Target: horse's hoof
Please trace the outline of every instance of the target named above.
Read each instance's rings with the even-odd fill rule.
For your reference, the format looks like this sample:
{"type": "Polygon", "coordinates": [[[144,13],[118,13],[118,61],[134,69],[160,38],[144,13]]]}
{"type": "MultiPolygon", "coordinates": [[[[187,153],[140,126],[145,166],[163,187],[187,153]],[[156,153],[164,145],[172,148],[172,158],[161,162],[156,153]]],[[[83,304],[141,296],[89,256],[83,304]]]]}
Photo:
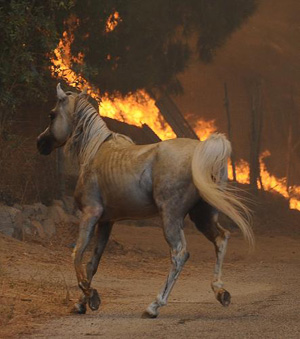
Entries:
{"type": "Polygon", "coordinates": [[[231,301],[231,296],[229,292],[224,289],[223,289],[219,291],[217,295],[217,299],[224,307],[228,307],[231,301]]]}
{"type": "Polygon", "coordinates": [[[146,319],[153,319],[157,318],[158,314],[149,313],[148,311],[144,311],[141,317],[141,318],[146,319]]]}
{"type": "Polygon", "coordinates": [[[90,309],[93,311],[94,311],[98,310],[101,303],[100,297],[96,289],[92,289],[91,293],[89,297],[89,301],[88,301],[90,309]]]}
{"type": "Polygon", "coordinates": [[[85,304],[77,303],[73,306],[73,307],[71,311],[72,314],[85,314],[87,309],[85,304]]]}

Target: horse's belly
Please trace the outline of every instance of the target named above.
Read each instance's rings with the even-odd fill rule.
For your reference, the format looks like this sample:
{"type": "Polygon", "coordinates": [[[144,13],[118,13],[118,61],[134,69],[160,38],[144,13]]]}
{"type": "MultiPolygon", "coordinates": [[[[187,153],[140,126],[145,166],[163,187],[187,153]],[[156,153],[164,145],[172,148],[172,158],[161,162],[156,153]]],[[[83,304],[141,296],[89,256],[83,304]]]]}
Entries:
{"type": "Polygon", "coordinates": [[[153,216],[157,214],[157,208],[152,198],[152,194],[148,194],[138,190],[130,189],[125,192],[123,191],[117,191],[113,196],[110,191],[108,194],[104,194],[103,198],[104,208],[104,213],[103,218],[112,220],[129,219],[140,219],[149,217],[153,216]]]}
{"type": "MultiPolygon", "coordinates": [[[[153,195],[152,172],[152,167],[149,160],[147,162],[134,160],[130,162],[123,159],[123,163],[121,160],[119,166],[111,166],[108,171],[105,167],[99,172],[98,182],[104,209],[104,218],[114,220],[130,218],[145,218],[157,214],[157,208],[154,202],[153,195]]],[[[137,157],[131,156],[134,159],[140,159],[137,157]]]]}

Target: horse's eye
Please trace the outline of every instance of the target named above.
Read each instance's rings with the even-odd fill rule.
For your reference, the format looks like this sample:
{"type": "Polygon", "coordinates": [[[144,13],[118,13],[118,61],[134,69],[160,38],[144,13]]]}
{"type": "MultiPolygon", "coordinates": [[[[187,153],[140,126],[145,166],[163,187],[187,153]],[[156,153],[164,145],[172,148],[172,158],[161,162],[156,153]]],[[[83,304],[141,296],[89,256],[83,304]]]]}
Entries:
{"type": "Polygon", "coordinates": [[[55,113],[53,112],[51,112],[48,117],[49,117],[51,121],[53,121],[55,117],[55,113]]]}

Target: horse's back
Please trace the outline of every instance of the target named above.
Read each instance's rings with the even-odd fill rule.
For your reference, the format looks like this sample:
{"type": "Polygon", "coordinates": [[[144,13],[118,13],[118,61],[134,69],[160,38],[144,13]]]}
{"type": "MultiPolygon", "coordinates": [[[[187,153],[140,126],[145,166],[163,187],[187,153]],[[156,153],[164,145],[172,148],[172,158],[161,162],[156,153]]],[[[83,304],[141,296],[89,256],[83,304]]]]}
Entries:
{"type": "Polygon", "coordinates": [[[198,142],[190,139],[173,139],[155,144],[145,145],[136,145],[125,142],[117,142],[111,141],[104,144],[98,158],[94,163],[94,167],[97,172],[98,183],[105,209],[107,218],[141,218],[157,214],[157,205],[155,200],[159,192],[169,192],[173,195],[177,191],[186,191],[193,190],[188,196],[194,196],[195,189],[192,183],[191,172],[191,162],[193,153],[198,142]]]}

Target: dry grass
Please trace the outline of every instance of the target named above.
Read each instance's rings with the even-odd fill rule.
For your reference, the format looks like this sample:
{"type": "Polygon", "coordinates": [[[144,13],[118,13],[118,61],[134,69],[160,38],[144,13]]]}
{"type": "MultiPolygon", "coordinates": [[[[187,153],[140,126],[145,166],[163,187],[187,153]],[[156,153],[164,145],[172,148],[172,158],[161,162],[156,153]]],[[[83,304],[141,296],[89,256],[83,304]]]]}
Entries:
{"type": "Polygon", "coordinates": [[[0,186],[0,201],[10,205],[17,203],[24,204],[37,201],[50,202],[58,194],[57,189],[57,184],[55,154],[48,157],[41,157],[36,150],[35,141],[31,139],[22,137],[15,134],[9,134],[6,140],[0,139],[0,165],[1,169],[0,186]]]}
{"type": "Polygon", "coordinates": [[[66,260],[71,273],[72,262],[71,261],[70,250],[64,248],[59,251],[56,248],[55,251],[40,245],[36,244],[21,242],[0,235],[0,255],[1,259],[0,272],[0,337],[14,337],[18,334],[30,332],[34,323],[53,314],[57,315],[66,314],[67,310],[70,305],[72,293],[77,294],[77,285],[73,275],[63,272],[60,266],[66,266],[66,260]]]}

